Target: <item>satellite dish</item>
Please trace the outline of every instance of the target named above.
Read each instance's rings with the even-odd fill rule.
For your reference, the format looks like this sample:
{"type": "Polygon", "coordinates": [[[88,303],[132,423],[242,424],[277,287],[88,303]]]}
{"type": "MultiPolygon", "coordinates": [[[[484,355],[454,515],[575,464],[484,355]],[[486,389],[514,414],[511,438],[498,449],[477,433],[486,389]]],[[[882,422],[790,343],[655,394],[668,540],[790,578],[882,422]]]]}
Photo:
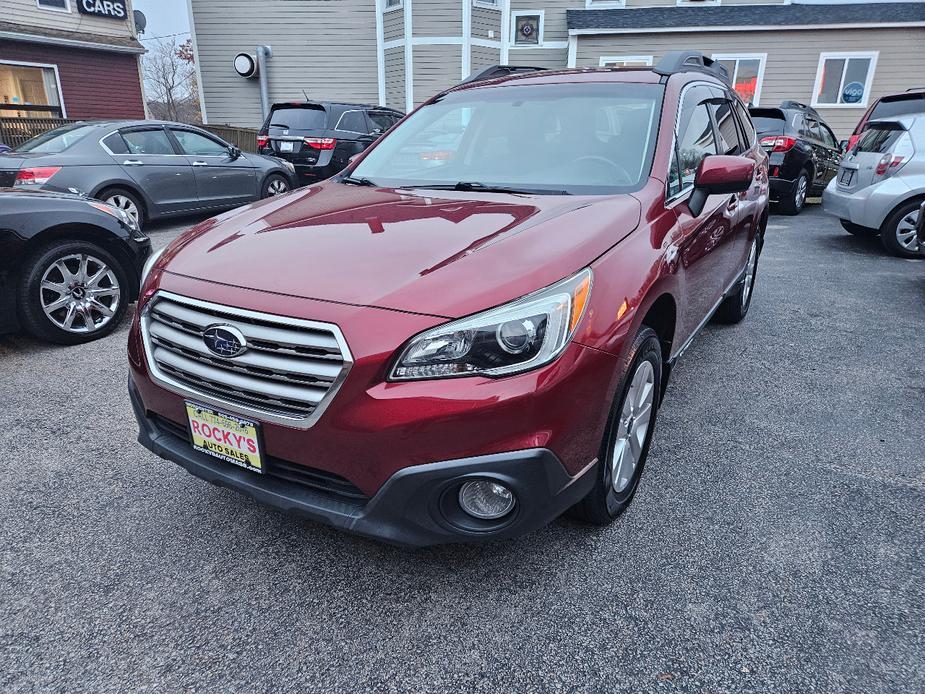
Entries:
{"type": "Polygon", "coordinates": [[[258,69],[256,58],[248,53],[242,52],[236,55],[233,62],[235,71],[242,77],[247,78],[251,78],[257,75],[258,69]]]}
{"type": "Polygon", "coordinates": [[[145,31],[147,22],[146,17],[142,11],[135,9],[133,12],[134,21],[136,29],[139,34],[143,34],[145,31]]]}

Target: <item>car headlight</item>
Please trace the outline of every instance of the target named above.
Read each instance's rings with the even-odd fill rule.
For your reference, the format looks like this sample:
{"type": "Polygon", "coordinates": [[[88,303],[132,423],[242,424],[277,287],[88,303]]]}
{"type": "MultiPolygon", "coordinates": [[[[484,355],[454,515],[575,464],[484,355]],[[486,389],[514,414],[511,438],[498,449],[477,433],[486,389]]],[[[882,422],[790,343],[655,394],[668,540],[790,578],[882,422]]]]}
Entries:
{"type": "Polygon", "coordinates": [[[296,171],[294,164],[288,161],[282,160],[281,160],[286,168],[292,173],[294,174],[296,171]]]}
{"type": "Polygon", "coordinates": [[[166,246],[150,254],[143,266],[140,277],[140,286],[143,286],[147,277],[157,261],[166,250],[166,246]]]}
{"type": "Polygon", "coordinates": [[[495,377],[522,372],[548,364],[561,354],[573,335],[589,301],[592,279],[591,269],[585,269],[577,274],[556,284],[510,303],[429,330],[412,339],[396,362],[388,378],[393,381],[456,377],[476,375],[495,377]]]}
{"type": "Polygon", "coordinates": [[[134,238],[145,239],[136,220],[123,210],[110,204],[96,201],[88,201],[88,204],[99,210],[116,218],[124,227],[128,229],[134,238]]]}

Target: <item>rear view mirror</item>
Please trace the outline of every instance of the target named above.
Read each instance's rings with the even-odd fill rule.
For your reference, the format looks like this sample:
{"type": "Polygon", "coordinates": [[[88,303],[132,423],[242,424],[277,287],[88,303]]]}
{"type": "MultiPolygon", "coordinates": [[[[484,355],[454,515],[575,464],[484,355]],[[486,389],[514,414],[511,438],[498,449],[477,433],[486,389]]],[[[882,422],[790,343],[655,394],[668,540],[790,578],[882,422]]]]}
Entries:
{"type": "Polygon", "coordinates": [[[241,150],[237,147],[232,145],[228,148],[230,159],[234,160],[238,159],[242,154],[241,150]]]}
{"type": "Polygon", "coordinates": [[[700,215],[708,197],[715,194],[728,194],[742,192],[750,187],[754,178],[755,162],[747,157],[723,155],[711,155],[704,158],[699,165],[694,182],[694,191],[688,202],[688,206],[694,216],[700,215]]]}

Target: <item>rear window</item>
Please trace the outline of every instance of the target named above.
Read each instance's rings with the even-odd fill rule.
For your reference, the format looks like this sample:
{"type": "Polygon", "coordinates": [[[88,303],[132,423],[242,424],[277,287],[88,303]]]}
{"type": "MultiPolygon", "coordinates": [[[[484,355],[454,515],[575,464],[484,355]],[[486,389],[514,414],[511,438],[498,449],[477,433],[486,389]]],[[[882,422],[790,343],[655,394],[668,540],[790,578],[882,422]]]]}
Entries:
{"type": "Polygon", "coordinates": [[[81,125],[74,125],[64,127],[44,133],[28,141],[14,151],[23,152],[48,153],[52,154],[63,152],[94,130],[95,126],[81,125]]]}
{"type": "Polygon", "coordinates": [[[921,94],[914,94],[895,97],[889,97],[882,100],[875,106],[870,117],[872,119],[888,118],[925,111],[925,95],[921,94]]]}
{"type": "Polygon", "coordinates": [[[327,114],[322,106],[279,106],[272,109],[268,125],[268,132],[277,134],[284,130],[319,130],[327,128],[327,114]]]}
{"type": "Polygon", "coordinates": [[[753,108],[748,110],[755,128],[758,133],[775,132],[781,133],[786,123],[785,114],[779,109],[757,109],[753,108]]]}
{"type": "Polygon", "coordinates": [[[855,148],[855,152],[888,153],[894,144],[900,137],[904,131],[899,124],[889,123],[870,124],[861,136],[855,148]]]}

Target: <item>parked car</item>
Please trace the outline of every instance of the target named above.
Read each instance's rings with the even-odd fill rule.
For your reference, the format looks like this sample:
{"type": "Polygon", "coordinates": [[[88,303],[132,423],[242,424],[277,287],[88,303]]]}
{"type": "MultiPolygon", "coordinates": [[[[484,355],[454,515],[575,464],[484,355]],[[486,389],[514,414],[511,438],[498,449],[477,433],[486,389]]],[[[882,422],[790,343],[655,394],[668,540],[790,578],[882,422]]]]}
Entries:
{"type": "Polygon", "coordinates": [[[919,246],[919,253],[923,256],[925,256],[925,201],[923,201],[919,208],[916,226],[916,235],[919,246]]]}
{"type": "Polygon", "coordinates": [[[111,333],[124,317],[128,304],[137,299],[140,275],[151,248],[150,241],[140,230],[135,220],[122,210],[102,202],[78,195],[0,188],[0,333],[24,329],[40,339],[70,345],[91,341],[111,333]]]}
{"type": "Polygon", "coordinates": [[[157,121],[105,121],[101,122],[82,122],[55,129],[32,139],[0,159],[0,186],[82,193],[122,208],[142,226],[148,221],[178,215],[222,210],[290,191],[296,185],[292,166],[276,158],[243,153],[236,147],[202,129],[177,123],[157,121]]]}
{"type": "Polygon", "coordinates": [[[750,108],[749,110],[762,146],[769,154],[771,198],[778,203],[777,210],[783,214],[798,215],[805,205],[806,198],[820,195],[837,171],[842,155],[841,147],[833,132],[814,109],[796,101],[785,101],[777,108],[750,108]]]}
{"type": "Polygon", "coordinates": [[[300,186],[329,178],[344,169],[352,157],[363,151],[403,117],[402,113],[388,108],[359,104],[305,101],[272,104],[270,113],[258,134],[258,151],[284,159],[294,164],[300,186]]]}
{"type": "Polygon", "coordinates": [[[670,369],[711,316],[735,324],[748,313],[768,214],[767,161],[745,108],[714,61],[692,53],[670,53],[652,70],[571,70],[470,82],[436,95],[351,164],[344,174],[280,200],[266,201],[203,223],[185,233],[152,261],[129,340],[130,392],[143,446],[206,480],[242,491],[253,498],[353,532],[411,545],[508,537],[535,529],[569,509],[589,523],[608,524],[627,508],[638,486],[670,369]],[[402,150],[464,120],[459,154],[435,166],[396,165],[402,150]]]}
{"type": "Polygon", "coordinates": [[[919,258],[916,225],[920,204],[925,196],[925,112],[886,120],[870,121],[856,144],[843,161],[837,178],[830,183],[823,196],[824,210],[840,219],[842,226],[850,233],[861,236],[879,236],[886,250],[899,257],[919,258]]]}
{"type": "Polygon", "coordinates": [[[888,119],[909,114],[925,112],[925,87],[909,89],[905,92],[882,97],[876,100],[863,115],[848,141],[846,147],[846,151],[853,149],[869,121],[881,119],[888,119]]]}
{"type": "Polygon", "coordinates": [[[0,143],[0,154],[11,151],[12,148],[7,145],[3,143],[0,143]]]}

